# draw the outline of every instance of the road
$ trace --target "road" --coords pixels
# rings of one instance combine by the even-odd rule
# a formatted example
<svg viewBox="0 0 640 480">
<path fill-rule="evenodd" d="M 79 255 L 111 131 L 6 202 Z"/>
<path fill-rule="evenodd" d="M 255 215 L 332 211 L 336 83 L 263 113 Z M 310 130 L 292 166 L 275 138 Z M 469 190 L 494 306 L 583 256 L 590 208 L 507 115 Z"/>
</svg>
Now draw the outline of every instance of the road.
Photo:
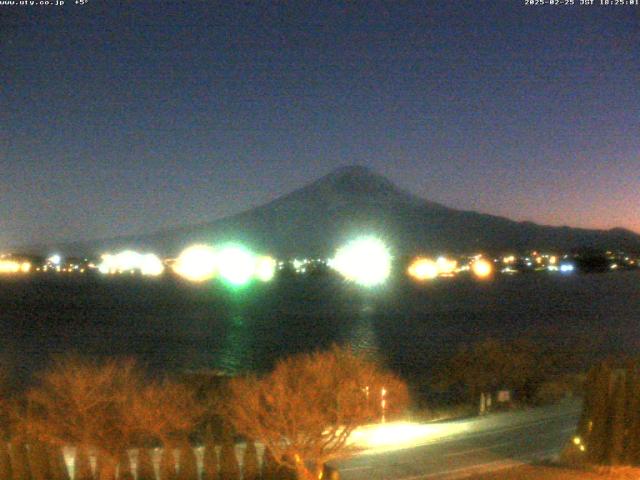
<svg viewBox="0 0 640 480">
<path fill-rule="evenodd" d="M 558 454 L 575 431 L 580 412 L 580 403 L 575 401 L 567 401 L 559 405 L 491 415 L 471 419 L 431 424 L 388 424 L 384 426 L 370 427 L 359 433 L 358 443 L 365 449 L 362 453 L 333 465 L 339 469 L 342 480 L 405 480 L 462 478 L 475 473 L 482 473 L 506 468 L 535 460 L 550 458 Z"/>
</svg>

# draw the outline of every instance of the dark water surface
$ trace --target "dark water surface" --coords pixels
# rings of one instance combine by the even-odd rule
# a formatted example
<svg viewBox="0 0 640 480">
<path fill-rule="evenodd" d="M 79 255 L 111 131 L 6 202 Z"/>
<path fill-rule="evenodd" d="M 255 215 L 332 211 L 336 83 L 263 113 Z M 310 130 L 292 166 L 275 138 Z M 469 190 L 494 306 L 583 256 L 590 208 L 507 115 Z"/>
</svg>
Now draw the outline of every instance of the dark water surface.
<svg viewBox="0 0 640 480">
<path fill-rule="evenodd" d="M 360 349 L 376 352 L 390 367 L 407 376 L 422 376 L 463 342 L 470 342 L 491 336 L 501 338 L 529 337 L 561 349 L 578 350 L 590 356 L 619 351 L 640 352 L 640 272 L 566 276 L 537 274 L 498 278 L 489 282 L 476 282 L 469 279 L 445 279 L 419 288 L 406 282 L 395 282 L 375 291 L 364 291 L 328 278 L 283 280 L 233 291 L 217 285 L 193 286 L 170 279 L 160 281 L 131 278 L 0 278 L 0 358 L 27 373 L 42 367 L 52 354 L 72 351 L 89 355 L 134 355 L 153 368 L 167 370 L 213 368 L 234 372 L 268 369 L 278 357 L 329 345 L 334 342 L 348 342 Z"/>
</svg>

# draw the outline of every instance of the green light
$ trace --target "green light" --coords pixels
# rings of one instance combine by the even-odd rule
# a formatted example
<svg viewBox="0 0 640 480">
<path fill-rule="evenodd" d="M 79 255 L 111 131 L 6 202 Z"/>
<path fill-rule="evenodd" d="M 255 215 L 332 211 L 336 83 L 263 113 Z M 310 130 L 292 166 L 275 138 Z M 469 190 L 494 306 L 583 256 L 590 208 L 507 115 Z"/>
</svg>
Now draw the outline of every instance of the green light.
<svg viewBox="0 0 640 480">
<path fill-rule="evenodd" d="M 222 279 L 232 285 L 239 286 L 243 285 L 249 282 L 253 276 L 256 267 L 256 263 L 254 255 L 243 247 L 233 245 L 224 248 L 218 252 L 217 259 L 218 273 Z"/>
</svg>

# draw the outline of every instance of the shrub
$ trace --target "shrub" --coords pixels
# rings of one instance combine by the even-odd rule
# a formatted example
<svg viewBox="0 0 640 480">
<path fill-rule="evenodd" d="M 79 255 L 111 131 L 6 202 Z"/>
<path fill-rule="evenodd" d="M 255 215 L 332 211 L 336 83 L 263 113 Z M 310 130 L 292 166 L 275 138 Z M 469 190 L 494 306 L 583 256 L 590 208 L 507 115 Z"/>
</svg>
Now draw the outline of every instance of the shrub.
<svg viewBox="0 0 640 480">
<path fill-rule="evenodd" d="M 167 444 L 163 450 L 160 462 L 160 480 L 176 480 L 177 478 L 176 465 L 175 458 L 172 447 Z"/>
<path fill-rule="evenodd" d="M 180 466 L 178 474 L 178 480 L 198 480 L 198 475 L 197 460 L 193 448 L 187 443 L 185 443 L 180 450 L 179 463 Z"/>
<path fill-rule="evenodd" d="M 26 447 L 24 443 L 18 440 L 14 440 L 11 444 L 11 454 L 12 476 L 12 480 L 31 480 L 31 474 L 28 461 L 28 457 Z"/>
<path fill-rule="evenodd" d="M 84 448 L 79 447 L 76 451 L 74 463 L 74 480 L 92 480 L 93 478 L 91 467 L 88 455 Z"/>
<path fill-rule="evenodd" d="M 203 457 L 203 480 L 218 480 L 219 473 L 218 470 L 218 458 L 215 445 L 211 436 L 208 436 L 205 441 Z"/>
<path fill-rule="evenodd" d="M 52 480 L 70 480 L 68 468 L 63 454 L 62 449 L 54 445 L 49 445 L 48 449 L 50 470 Z"/>
<path fill-rule="evenodd" d="M 252 440 L 247 440 L 243 458 L 243 480 L 259 480 L 260 476 L 257 453 L 255 445 Z"/>
<path fill-rule="evenodd" d="M 12 477 L 11 460 L 8 449 L 8 445 L 4 440 L 0 439 L 0 478 L 5 479 L 11 479 Z"/>
<path fill-rule="evenodd" d="M 156 480 L 156 477 L 150 453 L 148 449 L 144 448 L 140 448 L 138 451 L 137 472 L 137 480 Z"/>
<path fill-rule="evenodd" d="M 28 452 L 29 462 L 32 478 L 34 480 L 50 480 L 51 475 L 49 463 L 49 456 L 46 447 L 42 442 L 36 441 L 32 441 L 29 446 Z"/>
<path fill-rule="evenodd" d="M 121 454 L 119 458 L 118 465 L 118 480 L 134 480 L 133 474 L 132 474 L 130 458 L 128 453 L 125 449 Z"/>
<path fill-rule="evenodd" d="M 235 445 L 231 436 L 228 434 L 222 444 L 220 455 L 220 461 L 219 480 L 239 480 L 240 476 L 240 471 L 235 450 Z"/>
</svg>

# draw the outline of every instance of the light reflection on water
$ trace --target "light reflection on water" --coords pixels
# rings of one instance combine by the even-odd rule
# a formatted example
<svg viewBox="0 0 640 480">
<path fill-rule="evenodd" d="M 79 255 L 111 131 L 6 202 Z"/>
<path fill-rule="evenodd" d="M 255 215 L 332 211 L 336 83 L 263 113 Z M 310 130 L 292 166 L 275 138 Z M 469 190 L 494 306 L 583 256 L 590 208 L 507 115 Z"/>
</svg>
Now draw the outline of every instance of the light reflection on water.
<svg viewBox="0 0 640 480">
<path fill-rule="evenodd" d="M 169 282 L 142 283 L 131 279 L 105 282 L 48 281 L 24 280 L 0 284 L 0 360 L 26 378 L 31 371 L 41 368 L 52 354 L 72 351 L 86 355 L 131 355 L 154 368 L 169 370 L 210 368 L 235 373 L 251 370 L 267 371 L 277 359 L 291 354 L 329 347 L 333 343 L 351 343 L 357 351 L 376 354 L 392 369 L 412 375 L 428 372 L 437 360 L 457 349 L 459 344 L 489 337 L 506 338 L 529 335 L 536 341 L 556 342 L 563 348 L 604 354 L 613 351 L 637 352 L 640 347 L 640 272 L 614 274 L 561 277 L 537 275 L 503 278 L 487 283 L 456 281 L 435 283 L 423 286 L 399 285 L 366 293 L 337 284 L 319 281 L 267 285 L 233 294 L 207 287 L 195 288 Z"/>
<path fill-rule="evenodd" d="M 229 320 L 226 331 L 224 341 L 215 361 L 217 368 L 229 374 L 237 374 L 251 370 L 253 366 L 252 349 L 251 347 L 253 335 L 246 317 L 240 314 L 234 314 Z"/>
<path fill-rule="evenodd" d="M 373 356 L 377 354 L 379 349 L 378 340 L 374 326 L 374 321 L 375 307 L 372 303 L 367 303 L 360 308 L 359 315 L 355 318 L 346 338 L 346 343 L 350 344 L 355 351 L 368 355 Z"/>
</svg>

